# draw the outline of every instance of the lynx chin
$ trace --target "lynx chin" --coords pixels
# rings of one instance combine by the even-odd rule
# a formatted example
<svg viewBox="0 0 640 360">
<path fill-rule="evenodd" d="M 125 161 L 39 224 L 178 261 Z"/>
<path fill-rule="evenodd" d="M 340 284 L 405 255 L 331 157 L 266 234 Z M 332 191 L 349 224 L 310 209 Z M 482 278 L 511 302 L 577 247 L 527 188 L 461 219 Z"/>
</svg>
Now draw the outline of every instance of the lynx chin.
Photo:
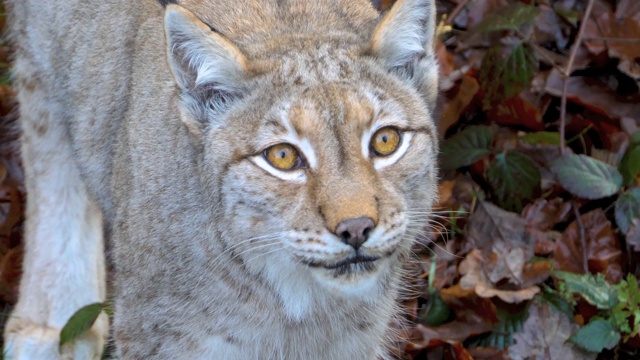
<svg viewBox="0 0 640 360">
<path fill-rule="evenodd" d="M 390 322 L 398 315 L 397 300 L 415 231 L 422 227 L 436 197 L 438 143 L 433 115 L 439 73 L 434 55 L 435 0 L 400 0 L 382 15 L 366 0 L 135 0 L 6 0 L 15 53 L 14 80 L 21 108 L 22 150 L 28 196 L 24 269 L 19 300 L 6 326 L 5 357 L 12 360 L 99 359 L 109 334 L 120 359 L 389 359 Z M 105 301 L 109 297 L 115 313 L 112 323 L 102 314 L 87 334 L 59 349 L 60 331 L 71 315 L 86 304 Z"/>
</svg>

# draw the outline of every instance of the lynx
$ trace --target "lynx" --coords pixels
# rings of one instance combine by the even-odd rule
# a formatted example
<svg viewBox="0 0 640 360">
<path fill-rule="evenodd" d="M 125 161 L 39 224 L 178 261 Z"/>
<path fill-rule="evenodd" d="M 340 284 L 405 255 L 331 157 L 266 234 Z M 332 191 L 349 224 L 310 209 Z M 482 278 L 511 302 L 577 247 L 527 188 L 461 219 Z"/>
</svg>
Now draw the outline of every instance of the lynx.
<svg viewBox="0 0 640 360">
<path fill-rule="evenodd" d="M 19 299 L 5 329 L 7 359 L 99 359 L 108 336 L 113 339 L 117 358 L 131 359 L 390 359 L 387 348 L 405 264 L 410 256 L 413 237 L 429 215 L 436 195 L 438 142 L 433 117 L 438 72 L 433 49 L 435 26 L 435 0 L 400 0 L 382 15 L 367 0 L 181 0 L 165 4 L 154 0 L 10 0 L 11 35 L 16 47 L 14 72 L 23 128 L 22 151 L 28 194 L 24 268 Z M 60 331 L 71 315 L 84 305 L 107 300 L 107 272 L 114 311 L 113 324 L 102 314 L 87 334 L 59 349 Z"/>
</svg>

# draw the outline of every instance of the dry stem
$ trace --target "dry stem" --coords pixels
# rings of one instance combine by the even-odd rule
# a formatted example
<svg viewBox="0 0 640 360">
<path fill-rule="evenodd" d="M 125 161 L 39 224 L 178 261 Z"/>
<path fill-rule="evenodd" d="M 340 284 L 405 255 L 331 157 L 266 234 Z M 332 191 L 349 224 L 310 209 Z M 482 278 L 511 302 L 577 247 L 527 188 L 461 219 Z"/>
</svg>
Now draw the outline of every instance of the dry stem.
<svg viewBox="0 0 640 360">
<path fill-rule="evenodd" d="M 564 138 L 565 140 L 566 112 L 566 101 L 568 89 L 568 81 L 572 71 L 573 64 L 577 51 L 581 44 L 589 17 L 595 0 L 589 0 L 586 10 L 580 25 L 579 31 L 572 47 L 567 65 L 564 72 L 563 87 L 561 102 L 560 127 L 560 149 L 561 155 L 564 155 L 565 149 Z"/>
</svg>

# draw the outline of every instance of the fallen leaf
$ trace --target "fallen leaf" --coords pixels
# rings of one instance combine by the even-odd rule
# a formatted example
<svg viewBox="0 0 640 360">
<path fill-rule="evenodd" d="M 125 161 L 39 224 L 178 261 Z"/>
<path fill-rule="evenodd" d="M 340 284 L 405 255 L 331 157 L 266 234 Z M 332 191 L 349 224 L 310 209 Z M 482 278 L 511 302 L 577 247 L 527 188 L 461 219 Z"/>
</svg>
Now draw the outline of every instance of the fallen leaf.
<svg viewBox="0 0 640 360">
<path fill-rule="evenodd" d="M 464 112 L 475 96 L 479 89 L 479 85 L 476 79 L 470 76 L 465 75 L 462 78 L 461 82 L 452 98 L 447 97 L 442 108 L 442 112 L 438 126 L 442 136 L 444 135 L 449 127 L 457 122 L 461 114 Z"/>
<path fill-rule="evenodd" d="M 568 83 L 567 100 L 573 102 L 577 103 L 602 115 L 609 117 L 613 116 L 618 118 L 627 117 L 633 118 L 636 122 L 640 122 L 640 102 L 632 96 L 626 97 L 619 95 L 608 89 L 605 85 L 600 83 L 594 79 L 580 76 L 573 76 L 567 79 Z M 562 95 L 563 83 L 563 77 L 557 69 L 553 69 L 548 78 L 545 87 L 545 91 L 550 94 L 559 97 Z"/>
<path fill-rule="evenodd" d="M 522 332 L 516 333 L 513 337 L 516 343 L 509 347 L 509 354 L 513 360 L 521 360 L 576 359 L 596 359 L 597 353 L 589 353 L 570 343 L 565 343 L 579 327 L 571 322 L 563 313 L 553 310 L 548 303 L 541 304 L 533 302 L 529 309 L 529 315 L 523 326 Z"/>
<path fill-rule="evenodd" d="M 485 258 L 490 258 L 495 242 L 501 242 L 505 244 L 510 248 L 520 247 L 524 250 L 526 259 L 530 259 L 533 254 L 534 244 L 534 240 L 530 233 L 525 232 L 526 220 L 518 214 L 506 211 L 486 201 L 479 201 L 475 211 L 469 218 L 465 232 L 467 239 L 469 248 L 477 249 L 481 250 Z"/>
<path fill-rule="evenodd" d="M 457 320 L 467 322 L 478 322 L 477 317 L 479 316 L 486 321 L 490 323 L 495 323 L 499 321 L 497 314 L 497 309 L 495 305 L 490 299 L 479 297 L 473 289 L 463 289 L 459 283 L 441 290 L 439 294 L 454 312 Z"/>
<path fill-rule="evenodd" d="M 577 221 L 573 221 L 564 232 L 561 240 L 556 245 L 554 256 L 554 269 L 581 274 L 584 273 L 583 266 L 583 253 L 587 256 L 589 271 L 593 273 L 601 272 L 610 283 L 617 283 L 622 277 L 622 270 L 621 266 L 622 254 L 618 241 L 614 234 L 611 223 L 606 217 L 603 210 L 599 208 L 580 216 L 584 227 L 585 249 L 581 245 L 579 225 Z"/>
<path fill-rule="evenodd" d="M 479 0 L 474 2 L 474 6 L 469 7 L 467 19 L 468 19 L 467 27 L 468 29 L 476 27 L 485 17 L 489 14 L 495 13 L 497 10 L 505 7 L 509 4 L 507 0 Z"/>
<path fill-rule="evenodd" d="M 542 115 L 540 111 L 540 106 L 531 102 L 522 95 L 525 95 L 521 93 L 492 104 L 487 111 L 487 117 L 499 125 L 504 126 L 514 126 L 520 128 L 525 128 L 534 131 L 542 131 L 545 125 L 542 120 Z"/>
<path fill-rule="evenodd" d="M 478 250 L 472 250 L 459 265 L 459 271 L 462 276 L 460 280 L 460 287 L 463 289 L 473 289 L 478 296 L 485 298 L 497 297 L 508 303 L 519 303 L 523 301 L 532 299 L 536 294 L 540 292 L 540 288 L 535 285 L 523 288 L 518 288 L 514 290 L 500 289 L 496 288 L 495 281 L 492 280 L 487 272 L 487 262 Z M 523 254 L 522 250 L 516 248 L 504 258 L 502 268 L 506 267 L 509 270 L 498 270 L 501 274 L 494 277 L 502 279 L 502 273 L 513 273 L 508 279 L 513 280 L 521 278 L 523 263 Z"/>
<path fill-rule="evenodd" d="M 462 342 L 469 337 L 488 332 L 492 330 L 492 324 L 482 319 L 478 318 L 476 322 L 469 322 L 455 321 L 435 327 L 431 327 L 420 324 L 417 325 L 413 336 L 410 340 L 413 349 L 419 349 L 444 343 L 454 344 Z"/>
<path fill-rule="evenodd" d="M 561 19 L 560 18 L 554 9 L 547 5 L 542 4 L 536 8 L 538 8 L 539 14 L 535 19 L 533 33 L 533 40 L 538 44 L 544 45 L 547 44 L 554 44 L 557 48 L 562 49 L 566 48 L 569 40 L 567 35 L 563 32 Z"/>
<path fill-rule="evenodd" d="M 522 213 L 527 222 L 528 225 L 542 231 L 550 230 L 557 224 L 566 220 L 568 215 L 571 210 L 571 204 L 560 198 L 555 198 L 551 200 L 541 199 L 536 199 L 533 203 L 526 206 Z"/>
<path fill-rule="evenodd" d="M 627 0 L 619 3 L 616 14 L 609 12 L 603 12 L 595 17 L 595 25 L 588 26 L 585 32 L 585 44 L 592 52 L 596 53 L 604 47 L 607 47 L 609 57 L 620 59 L 619 69 L 635 79 L 640 79 L 640 66 L 635 59 L 640 58 L 640 8 L 637 4 L 632 4 Z"/>
</svg>

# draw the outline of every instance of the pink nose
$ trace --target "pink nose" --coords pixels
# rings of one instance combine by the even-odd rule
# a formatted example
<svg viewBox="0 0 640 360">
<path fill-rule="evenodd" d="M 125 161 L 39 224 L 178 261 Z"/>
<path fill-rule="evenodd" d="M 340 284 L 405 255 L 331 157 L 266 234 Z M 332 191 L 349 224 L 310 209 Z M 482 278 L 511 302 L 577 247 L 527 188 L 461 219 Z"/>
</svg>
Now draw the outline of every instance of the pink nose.
<svg viewBox="0 0 640 360">
<path fill-rule="evenodd" d="M 358 249 L 368 238 L 369 233 L 376 226 L 372 218 L 362 216 L 364 217 L 352 218 L 343 221 L 336 227 L 335 234 L 340 237 L 343 242 L 351 246 L 355 249 Z"/>
</svg>

